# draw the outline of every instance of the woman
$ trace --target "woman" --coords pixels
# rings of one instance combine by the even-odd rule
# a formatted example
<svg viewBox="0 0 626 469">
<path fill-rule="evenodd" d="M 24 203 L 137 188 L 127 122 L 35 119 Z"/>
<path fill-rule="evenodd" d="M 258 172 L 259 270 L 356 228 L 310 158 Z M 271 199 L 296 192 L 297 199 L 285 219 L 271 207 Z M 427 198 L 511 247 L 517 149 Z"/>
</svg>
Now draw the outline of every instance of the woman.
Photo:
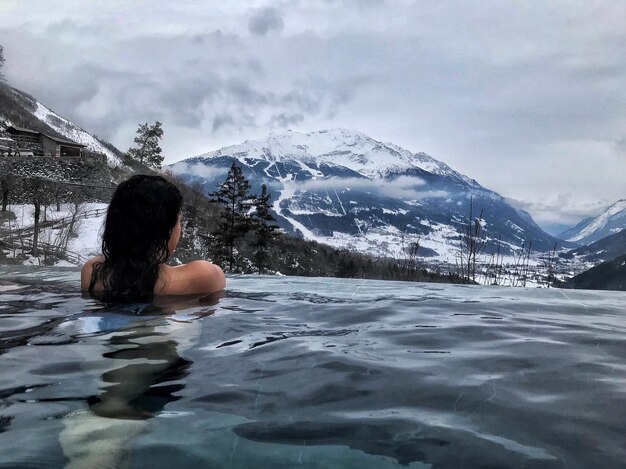
<svg viewBox="0 0 626 469">
<path fill-rule="evenodd" d="M 149 300 L 155 295 L 182 295 L 214 292 L 225 288 L 225 276 L 219 267 L 206 261 L 197 261 L 174 267 L 164 264 L 177 246 L 181 232 L 182 195 L 176 187 L 161 176 L 136 175 L 120 184 L 113 195 L 107 213 L 102 241 L 102 255 L 89 260 L 81 269 L 81 288 L 108 302 L 119 302 Z"/>
</svg>

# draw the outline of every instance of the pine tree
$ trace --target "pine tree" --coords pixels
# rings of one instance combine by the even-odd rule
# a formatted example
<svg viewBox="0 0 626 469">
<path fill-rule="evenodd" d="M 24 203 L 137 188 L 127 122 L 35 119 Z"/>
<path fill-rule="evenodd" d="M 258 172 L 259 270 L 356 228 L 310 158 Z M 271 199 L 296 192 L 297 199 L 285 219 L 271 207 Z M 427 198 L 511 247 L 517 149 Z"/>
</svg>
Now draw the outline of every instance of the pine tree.
<svg viewBox="0 0 626 469">
<path fill-rule="evenodd" d="M 253 229 L 253 222 L 249 212 L 254 203 L 255 199 L 249 192 L 250 188 L 250 183 L 244 176 L 240 167 L 233 161 L 226 178 L 220 185 L 217 191 L 210 194 L 212 201 L 220 205 L 222 209 L 217 225 L 216 231 L 211 235 L 212 249 L 214 256 L 214 261 L 231 271 L 235 265 L 235 249 L 237 242 Z"/>
<path fill-rule="evenodd" d="M 161 153 L 162 149 L 159 145 L 159 141 L 163 136 L 162 124 L 158 120 L 152 125 L 146 124 L 140 124 L 136 132 L 137 136 L 134 138 L 135 148 L 130 148 L 127 152 L 127 156 L 131 159 L 155 169 L 160 169 L 164 158 Z"/>
<path fill-rule="evenodd" d="M 357 278 L 358 269 L 357 265 L 352 257 L 350 253 L 343 251 L 339 256 L 337 267 L 335 271 L 335 276 L 341 278 Z"/>
<path fill-rule="evenodd" d="M 267 191 L 267 186 L 263 183 L 261 194 L 254 202 L 255 211 L 254 215 L 255 233 L 256 238 L 252 245 L 255 249 L 254 256 L 254 261 L 261 274 L 267 269 L 268 249 L 272 240 L 276 236 L 278 228 L 276 224 L 276 220 L 271 213 L 271 205 L 269 202 L 272 196 Z"/>
</svg>

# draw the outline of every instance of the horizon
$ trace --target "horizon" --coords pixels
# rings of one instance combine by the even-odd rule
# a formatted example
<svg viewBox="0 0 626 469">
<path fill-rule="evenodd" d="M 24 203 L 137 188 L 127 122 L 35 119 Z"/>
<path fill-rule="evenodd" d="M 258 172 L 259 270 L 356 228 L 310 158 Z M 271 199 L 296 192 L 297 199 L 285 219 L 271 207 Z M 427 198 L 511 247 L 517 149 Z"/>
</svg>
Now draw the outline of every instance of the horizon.
<svg viewBox="0 0 626 469">
<path fill-rule="evenodd" d="M 277 6 L 262 1 L 229 3 L 220 7 L 187 0 L 174 7 L 165 2 L 82 6 L 77 0 L 58 1 L 53 7 L 41 0 L 29 4 L 7 1 L 0 8 L 7 25 L 0 28 L 6 61 L 3 70 L 9 84 L 32 94 L 39 102 L 126 151 L 140 122 L 160 120 L 164 127 L 163 148 L 167 164 L 248 140 L 256 140 L 291 129 L 304 132 L 333 128 L 355 129 L 379 141 L 394 143 L 414 153 L 423 152 L 496 192 L 527 212 L 551 235 L 575 224 L 625 197 L 623 182 L 626 176 L 626 64 L 622 57 L 626 34 L 618 19 L 626 14 L 626 6 L 606 1 L 589 5 L 584 2 L 532 6 L 485 4 L 373 0 L 356 4 L 339 0 L 311 6 L 289 0 Z"/>
</svg>

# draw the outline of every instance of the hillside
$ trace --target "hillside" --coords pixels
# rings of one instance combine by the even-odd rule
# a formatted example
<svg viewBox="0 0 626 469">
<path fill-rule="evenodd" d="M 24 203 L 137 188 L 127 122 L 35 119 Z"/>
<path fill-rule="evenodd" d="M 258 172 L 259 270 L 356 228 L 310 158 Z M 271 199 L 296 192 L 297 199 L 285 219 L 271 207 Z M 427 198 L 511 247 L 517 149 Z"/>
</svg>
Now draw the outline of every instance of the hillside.
<svg viewBox="0 0 626 469">
<path fill-rule="evenodd" d="M 586 262 L 591 262 L 595 263 L 612 260 L 626 253 L 626 228 L 616 233 L 603 238 L 588 245 L 577 248 L 566 253 L 559 254 L 561 257 L 567 259 L 578 258 Z"/>
<path fill-rule="evenodd" d="M 111 144 L 92 135 L 80 127 L 54 112 L 39 102 L 35 98 L 24 92 L 12 87 L 5 83 L 0 82 L 0 124 L 27 128 L 53 136 L 66 138 L 72 141 L 85 145 L 89 150 L 106 155 L 109 166 L 116 167 L 122 165 L 121 160 L 122 153 Z"/>
<path fill-rule="evenodd" d="M 580 289 L 609 290 L 619 290 L 626 291 L 626 254 L 625 254 L 613 260 L 604 262 L 574 277 L 566 283 L 565 287 Z"/>
<path fill-rule="evenodd" d="M 584 219 L 575 226 L 557 235 L 557 238 L 584 245 L 588 245 L 594 242 L 618 232 L 626 228 L 626 199 L 622 199 L 608 207 L 604 212 L 597 216 Z"/>
</svg>

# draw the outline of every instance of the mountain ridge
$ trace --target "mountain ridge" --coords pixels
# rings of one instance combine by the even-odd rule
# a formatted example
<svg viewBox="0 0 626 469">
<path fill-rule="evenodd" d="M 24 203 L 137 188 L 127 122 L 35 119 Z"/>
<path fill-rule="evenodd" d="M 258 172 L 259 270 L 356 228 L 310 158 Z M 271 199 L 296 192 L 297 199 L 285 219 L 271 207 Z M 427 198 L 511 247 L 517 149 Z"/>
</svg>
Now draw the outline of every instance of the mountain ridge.
<svg viewBox="0 0 626 469">
<path fill-rule="evenodd" d="M 247 157 L 269 161 L 275 161 L 276 157 L 298 160 L 305 162 L 313 160 L 317 163 L 340 162 L 343 166 L 369 178 L 382 178 L 396 171 L 401 171 L 411 167 L 419 168 L 434 174 L 452 176 L 474 187 L 482 187 L 474 180 L 453 170 L 446 164 L 422 152 L 413 153 L 397 145 L 376 140 L 359 131 L 342 128 L 334 128 L 303 133 L 290 130 L 282 133 L 271 133 L 264 139 L 249 140 L 198 155 L 185 160 L 199 160 L 229 155 L 235 156 L 245 152 Z M 351 152 L 351 157 L 345 158 L 347 148 L 342 151 L 332 147 L 333 141 L 358 150 L 361 153 Z M 332 140 L 324 139 L 316 139 L 318 145 L 315 149 L 303 142 L 316 136 L 328 134 Z M 391 154 L 396 160 L 395 164 L 382 163 L 375 160 L 381 156 L 388 156 Z M 392 151 L 383 154 L 384 147 Z M 318 176 L 313 171 L 312 176 Z M 285 150 L 291 152 L 286 155 Z"/>
<path fill-rule="evenodd" d="M 594 242 L 618 232 L 626 228 L 626 199 L 621 199 L 610 205 L 603 213 L 593 217 L 589 217 L 582 220 L 575 226 L 558 234 L 557 238 L 584 245 L 588 245 Z"/>
<path fill-rule="evenodd" d="M 547 250 L 553 247 L 556 240 L 541 229 L 527 212 L 522 213 L 508 204 L 503 197 L 423 152 L 415 153 L 391 143 L 383 143 L 360 132 L 343 129 L 330 129 L 304 133 L 291 131 L 269 135 L 266 139 L 249 140 L 198 155 L 170 165 L 170 169 L 190 182 L 200 182 L 208 193 L 224 177 L 233 160 L 237 160 L 254 188 L 266 183 L 274 200 L 274 209 L 284 230 L 322 243 L 385 255 L 402 255 L 400 245 L 407 236 L 420 237 L 424 249 L 453 263 L 459 242 L 459 226 L 468 215 L 472 204 L 475 217 L 484 209 L 486 224 L 491 227 L 489 249 L 495 251 L 498 237 L 503 251 L 510 252 L 533 240 L 536 249 Z"/>
</svg>

